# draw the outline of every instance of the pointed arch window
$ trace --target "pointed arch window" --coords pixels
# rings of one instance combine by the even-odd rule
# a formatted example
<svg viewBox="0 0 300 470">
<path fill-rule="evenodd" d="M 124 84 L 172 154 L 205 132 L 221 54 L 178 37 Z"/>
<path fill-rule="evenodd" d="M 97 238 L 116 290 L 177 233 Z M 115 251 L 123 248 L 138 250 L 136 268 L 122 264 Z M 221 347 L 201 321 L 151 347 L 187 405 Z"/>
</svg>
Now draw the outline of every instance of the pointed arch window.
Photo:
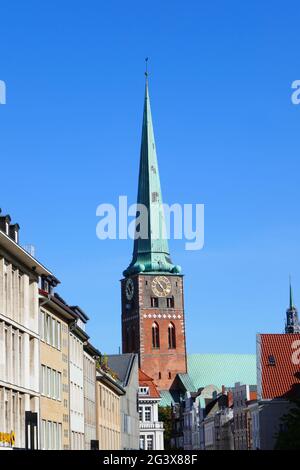
<svg viewBox="0 0 300 470">
<path fill-rule="evenodd" d="M 152 347 L 156 349 L 158 349 L 160 346 L 159 326 L 158 325 L 155 321 L 152 325 Z"/>
<path fill-rule="evenodd" d="M 171 321 L 168 327 L 168 343 L 169 349 L 175 349 L 176 347 L 176 333 L 175 326 Z"/>
</svg>

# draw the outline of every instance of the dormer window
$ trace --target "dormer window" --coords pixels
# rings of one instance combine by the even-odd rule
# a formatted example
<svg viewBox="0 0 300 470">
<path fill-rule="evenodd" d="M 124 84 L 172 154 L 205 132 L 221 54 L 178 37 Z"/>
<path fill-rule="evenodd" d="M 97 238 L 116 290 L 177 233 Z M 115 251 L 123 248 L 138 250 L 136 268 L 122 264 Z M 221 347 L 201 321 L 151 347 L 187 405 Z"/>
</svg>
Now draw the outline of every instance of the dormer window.
<svg viewBox="0 0 300 470">
<path fill-rule="evenodd" d="M 48 281 L 44 278 L 42 276 L 41 281 L 41 289 L 44 291 L 49 293 L 49 285 Z"/>
<path fill-rule="evenodd" d="M 142 395 L 149 395 L 149 387 L 139 387 L 139 394 Z"/>
<path fill-rule="evenodd" d="M 268 365 L 272 366 L 276 366 L 276 361 L 274 355 L 269 355 L 268 358 Z"/>
</svg>

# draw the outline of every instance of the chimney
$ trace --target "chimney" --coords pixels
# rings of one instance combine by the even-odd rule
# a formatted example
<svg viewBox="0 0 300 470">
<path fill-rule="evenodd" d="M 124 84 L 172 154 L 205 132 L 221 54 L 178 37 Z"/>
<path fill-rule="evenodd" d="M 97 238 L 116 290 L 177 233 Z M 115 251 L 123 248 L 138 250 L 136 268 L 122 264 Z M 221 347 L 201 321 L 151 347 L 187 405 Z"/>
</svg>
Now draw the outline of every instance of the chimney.
<svg viewBox="0 0 300 470">
<path fill-rule="evenodd" d="M 0 230 L 6 234 L 6 235 L 10 236 L 9 231 L 10 233 L 10 225 L 11 219 L 9 215 L 7 214 L 8 215 L 0 216 Z"/>
<path fill-rule="evenodd" d="M 11 224 L 9 227 L 9 235 L 15 242 L 19 244 L 19 232 L 20 228 L 19 224 L 15 223 L 17 224 Z"/>
</svg>

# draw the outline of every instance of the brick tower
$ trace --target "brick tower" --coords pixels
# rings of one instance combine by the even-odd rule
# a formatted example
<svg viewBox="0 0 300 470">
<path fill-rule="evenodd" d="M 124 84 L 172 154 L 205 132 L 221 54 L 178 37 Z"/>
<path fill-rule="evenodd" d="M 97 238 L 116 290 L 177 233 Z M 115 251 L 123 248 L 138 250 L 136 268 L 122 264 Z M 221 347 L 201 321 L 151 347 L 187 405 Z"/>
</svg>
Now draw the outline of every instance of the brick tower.
<svg viewBox="0 0 300 470">
<path fill-rule="evenodd" d="M 139 356 L 139 366 L 145 373 L 153 378 L 160 390 L 170 390 L 177 373 L 187 373 L 186 356 L 183 278 L 180 267 L 171 263 L 166 233 L 161 191 L 148 88 L 148 78 L 146 72 L 146 80 L 141 144 L 139 178 L 137 203 L 136 232 L 132 261 L 127 269 L 123 273 L 124 277 L 121 281 L 122 319 L 122 345 L 123 353 L 137 352 Z"/>
</svg>

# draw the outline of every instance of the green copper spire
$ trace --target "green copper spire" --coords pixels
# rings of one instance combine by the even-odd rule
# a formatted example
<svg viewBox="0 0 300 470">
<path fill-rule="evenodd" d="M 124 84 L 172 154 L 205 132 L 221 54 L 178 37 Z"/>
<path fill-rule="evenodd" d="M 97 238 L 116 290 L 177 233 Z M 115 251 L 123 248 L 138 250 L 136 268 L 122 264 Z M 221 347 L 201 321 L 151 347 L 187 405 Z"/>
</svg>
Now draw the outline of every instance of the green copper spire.
<svg viewBox="0 0 300 470">
<path fill-rule="evenodd" d="M 134 246 L 132 262 L 123 274 L 126 276 L 140 272 L 155 272 L 176 273 L 180 273 L 180 267 L 172 264 L 170 257 L 166 232 L 162 198 L 154 135 L 151 112 L 148 85 L 148 73 L 146 68 L 146 79 L 143 118 L 141 147 L 137 203 L 142 205 L 147 209 L 146 213 L 139 211 L 139 205 L 137 208 L 137 213 Z"/>
</svg>

